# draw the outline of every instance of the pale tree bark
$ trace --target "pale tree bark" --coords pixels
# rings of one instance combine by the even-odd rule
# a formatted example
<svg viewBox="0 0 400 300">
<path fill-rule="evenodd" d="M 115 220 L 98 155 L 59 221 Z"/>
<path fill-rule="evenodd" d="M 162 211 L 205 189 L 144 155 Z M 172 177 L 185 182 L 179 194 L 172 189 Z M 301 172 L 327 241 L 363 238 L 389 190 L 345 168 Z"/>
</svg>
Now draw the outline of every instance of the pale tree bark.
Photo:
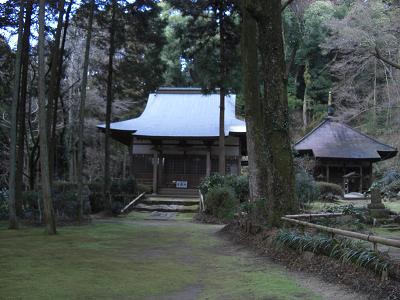
<svg viewBox="0 0 400 300">
<path fill-rule="evenodd" d="M 308 94 L 308 90 L 311 83 L 311 75 L 309 71 L 309 65 L 307 61 L 305 68 L 305 70 L 303 76 L 305 85 L 305 89 L 303 97 L 302 117 L 303 119 L 303 131 L 306 131 L 309 122 L 308 121 L 308 98 L 309 100 Z"/>
<path fill-rule="evenodd" d="M 16 147 L 17 143 L 17 109 L 19 98 L 20 86 L 21 64 L 21 49 L 22 45 L 23 25 L 23 20 L 24 10 L 23 1 L 21 3 L 19 14 L 18 29 L 18 36 L 17 49 L 15 63 L 15 71 L 13 87 L 13 99 L 11 109 L 11 125 L 10 148 L 10 155 L 9 188 L 9 199 L 8 203 L 9 209 L 9 229 L 18 229 L 18 221 L 16 213 L 16 173 L 17 151 Z"/>
<path fill-rule="evenodd" d="M 112 207 L 112 203 L 110 192 L 111 179 L 110 178 L 110 136 L 111 132 L 110 128 L 112 108 L 113 92 L 113 62 L 115 51 L 115 20 L 117 5 L 117 0 L 112 0 L 112 16 L 109 31 L 110 36 L 109 45 L 108 75 L 107 82 L 107 89 L 106 112 L 106 117 L 105 140 L 105 150 L 104 173 L 104 199 L 107 210 L 111 212 Z"/>
<path fill-rule="evenodd" d="M 78 219 L 82 221 L 83 215 L 83 211 L 84 207 L 82 191 L 83 189 L 83 180 L 82 176 L 83 172 L 83 154 L 84 150 L 83 146 L 84 126 L 84 117 L 85 109 L 86 93 L 88 73 L 90 50 L 91 38 L 92 34 L 93 20 L 95 4 L 95 0 L 91 0 L 90 5 L 90 12 L 88 25 L 87 32 L 85 49 L 82 78 L 81 87 L 81 96 L 79 109 L 78 140 L 78 147 L 77 170 L 77 181 L 78 189 L 77 187 L 78 210 Z"/>
<path fill-rule="evenodd" d="M 23 33 L 21 59 L 21 77 L 20 92 L 18 112 L 18 135 L 17 160 L 16 183 L 16 210 L 18 215 L 22 216 L 22 202 L 23 180 L 24 161 L 26 128 L 25 124 L 26 118 L 26 105 L 27 99 L 28 79 L 29 57 L 30 44 L 29 42 L 32 12 L 33 8 L 33 0 L 28 0 L 27 3 Z"/>
<path fill-rule="evenodd" d="M 249 174 L 250 199 L 254 201 L 261 198 L 263 194 L 260 189 L 262 186 L 259 171 L 256 153 L 258 149 L 256 151 L 256 146 L 259 146 L 259 143 L 255 143 L 255 138 L 258 134 L 257 131 L 261 128 L 256 125 L 262 123 L 261 116 L 261 105 L 259 97 L 258 59 L 257 46 L 257 25 L 255 20 L 249 10 L 252 0 L 242 1 L 242 9 L 243 17 L 241 38 L 242 58 L 243 90 L 243 95 L 245 102 L 247 148 L 248 152 Z"/>
<path fill-rule="evenodd" d="M 45 219 L 48 235 L 56 234 L 56 227 L 51 192 L 51 186 L 49 164 L 48 134 L 49 134 L 47 122 L 45 91 L 45 67 L 44 38 L 45 16 L 45 0 L 40 0 L 39 5 L 39 35 L 38 42 L 39 70 L 38 89 L 39 111 L 39 133 L 40 155 L 41 179 L 41 185 Z M 47 108 L 51 110 L 51 107 Z"/>
</svg>

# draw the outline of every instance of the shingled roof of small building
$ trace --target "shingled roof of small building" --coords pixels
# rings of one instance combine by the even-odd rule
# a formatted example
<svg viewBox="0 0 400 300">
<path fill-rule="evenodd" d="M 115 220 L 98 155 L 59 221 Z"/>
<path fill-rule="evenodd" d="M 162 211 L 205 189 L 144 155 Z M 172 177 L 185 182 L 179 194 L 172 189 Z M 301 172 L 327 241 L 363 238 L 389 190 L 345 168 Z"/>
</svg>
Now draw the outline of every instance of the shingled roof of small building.
<svg viewBox="0 0 400 300">
<path fill-rule="evenodd" d="M 328 117 L 314 129 L 295 144 L 294 149 L 300 154 L 312 154 L 315 158 L 332 159 L 349 159 L 375 161 L 385 160 L 394 157 L 398 153 L 397 149 L 393 147 L 380 142 L 373 138 L 343 123 L 335 121 Z"/>
<path fill-rule="evenodd" d="M 160 88 L 157 92 L 150 94 L 148 100 L 147 104 L 142 114 L 137 118 L 127 120 L 119 122 L 111 123 L 112 134 L 117 137 L 118 133 L 122 135 L 128 133 L 135 136 L 154 138 L 178 138 L 182 137 L 187 138 L 214 138 L 219 136 L 219 105 L 220 97 L 219 93 L 203 94 L 201 88 Z M 232 94 L 225 96 L 225 135 L 234 134 L 244 134 L 246 130 L 245 122 L 235 117 L 235 106 L 236 96 Z M 105 124 L 96 126 L 104 130 Z"/>
</svg>

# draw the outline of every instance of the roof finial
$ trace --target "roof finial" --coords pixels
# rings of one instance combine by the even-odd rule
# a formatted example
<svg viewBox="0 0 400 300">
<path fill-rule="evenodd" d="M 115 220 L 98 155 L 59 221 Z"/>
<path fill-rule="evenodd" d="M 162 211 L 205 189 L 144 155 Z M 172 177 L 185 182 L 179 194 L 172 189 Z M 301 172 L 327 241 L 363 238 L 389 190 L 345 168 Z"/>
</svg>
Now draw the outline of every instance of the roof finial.
<svg viewBox="0 0 400 300">
<path fill-rule="evenodd" d="M 329 117 L 333 116 L 334 112 L 334 109 L 332 103 L 332 92 L 330 89 L 329 93 L 328 102 L 328 107 L 327 111 L 328 117 Z"/>
</svg>

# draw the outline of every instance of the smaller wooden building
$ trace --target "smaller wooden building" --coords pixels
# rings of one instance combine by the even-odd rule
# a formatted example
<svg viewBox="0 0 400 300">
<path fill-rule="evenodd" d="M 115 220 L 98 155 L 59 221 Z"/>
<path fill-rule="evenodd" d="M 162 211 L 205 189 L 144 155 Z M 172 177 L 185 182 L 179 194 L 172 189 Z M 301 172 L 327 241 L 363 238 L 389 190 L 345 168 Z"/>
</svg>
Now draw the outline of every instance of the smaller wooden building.
<svg viewBox="0 0 400 300">
<path fill-rule="evenodd" d="M 335 121 L 330 117 L 328 117 L 314 129 L 295 144 L 294 148 L 300 156 L 309 156 L 315 158 L 316 162 L 314 173 L 315 180 L 335 183 L 343 187 L 345 193 L 354 192 L 362 192 L 367 190 L 370 186 L 373 180 L 372 165 L 373 163 L 389 159 L 397 155 L 397 149 L 393 147 L 380 142 L 345 124 L 340 122 Z"/>
</svg>

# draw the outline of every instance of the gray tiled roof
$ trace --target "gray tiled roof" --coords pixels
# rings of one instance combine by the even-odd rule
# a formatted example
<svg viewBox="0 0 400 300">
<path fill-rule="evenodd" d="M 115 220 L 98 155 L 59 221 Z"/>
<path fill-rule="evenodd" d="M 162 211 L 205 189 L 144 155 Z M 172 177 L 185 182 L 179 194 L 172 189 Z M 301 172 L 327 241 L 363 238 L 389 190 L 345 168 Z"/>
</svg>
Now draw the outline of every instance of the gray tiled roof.
<svg viewBox="0 0 400 300">
<path fill-rule="evenodd" d="M 185 89 L 173 88 L 175 89 L 161 90 L 157 93 L 150 94 L 148 100 L 146 107 L 142 114 L 137 118 L 127 120 L 110 124 L 113 131 L 132 132 L 135 136 L 152 137 L 219 137 L 219 94 L 215 94 L 203 95 L 200 89 Z M 225 97 L 225 135 L 227 136 L 231 133 L 246 133 L 245 122 L 235 117 L 235 95 L 230 95 Z M 100 128 L 105 128 L 104 124 L 97 126 Z"/>
<path fill-rule="evenodd" d="M 294 149 L 301 154 L 311 152 L 317 158 L 348 159 L 360 159 L 373 161 L 377 161 L 387 159 L 393 157 L 397 154 L 397 149 L 376 140 L 345 124 L 327 118 L 312 131 L 295 144 Z"/>
</svg>

